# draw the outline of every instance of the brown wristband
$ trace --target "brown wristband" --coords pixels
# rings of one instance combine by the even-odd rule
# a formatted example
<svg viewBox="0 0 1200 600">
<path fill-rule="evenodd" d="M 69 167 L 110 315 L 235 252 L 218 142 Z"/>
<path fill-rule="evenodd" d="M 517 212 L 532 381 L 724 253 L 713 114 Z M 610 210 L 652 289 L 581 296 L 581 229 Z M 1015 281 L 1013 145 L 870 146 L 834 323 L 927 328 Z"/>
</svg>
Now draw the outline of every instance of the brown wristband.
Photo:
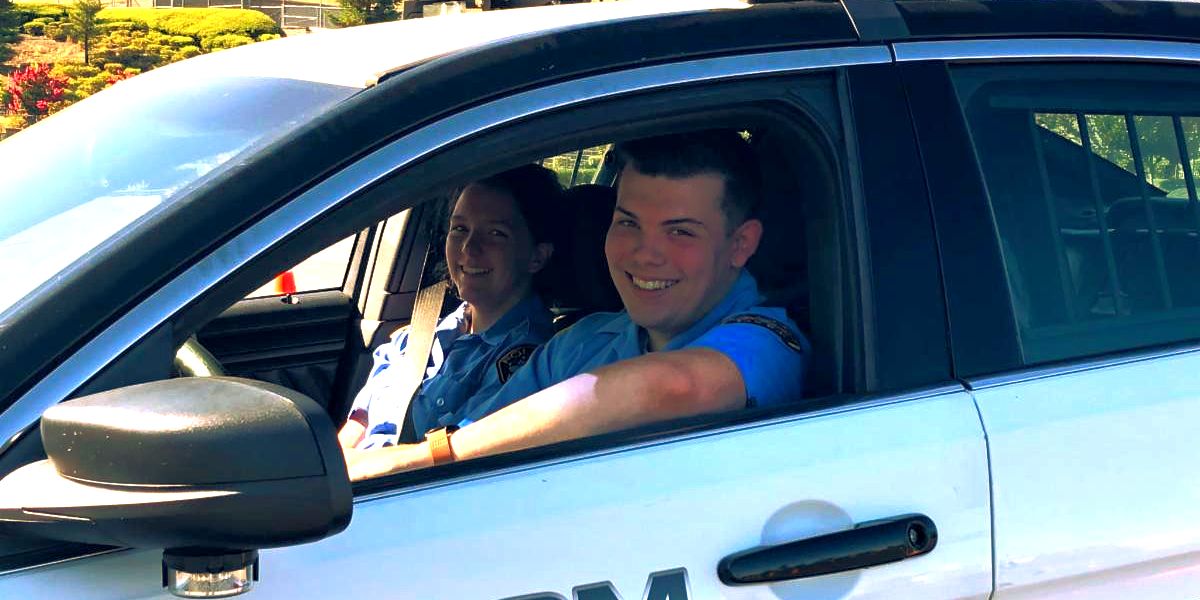
<svg viewBox="0 0 1200 600">
<path fill-rule="evenodd" d="M 450 442 L 450 435 L 459 428 L 456 427 L 444 427 L 429 431 L 426 435 L 426 441 L 428 442 L 433 465 L 439 465 L 454 462 L 455 458 Z"/>
</svg>

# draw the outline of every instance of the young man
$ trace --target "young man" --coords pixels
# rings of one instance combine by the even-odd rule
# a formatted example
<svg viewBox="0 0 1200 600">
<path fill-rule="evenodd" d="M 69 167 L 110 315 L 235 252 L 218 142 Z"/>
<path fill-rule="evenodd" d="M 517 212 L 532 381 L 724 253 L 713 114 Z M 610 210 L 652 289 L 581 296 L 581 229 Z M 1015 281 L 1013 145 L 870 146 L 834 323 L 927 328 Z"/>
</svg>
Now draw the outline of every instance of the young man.
<svg viewBox="0 0 1200 600">
<path fill-rule="evenodd" d="M 352 479 L 358 480 L 406 470 L 609 432 L 686 416 L 783 403 L 800 397 L 808 343 L 781 308 L 762 307 L 755 280 L 743 267 L 757 249 L 764 225 L 753 216 L 759 199 L 758 168 L 746 142 L 733 131 L 705 131 L 627 142 L 613 150 L 622 166 L 617 202 L 605 247 L 610 273 L 627 311 L 591 315 L 552 339 L 458 430 L 446 427 L 429 432 L 424 443 L 346 453 Z"/>
</svg>

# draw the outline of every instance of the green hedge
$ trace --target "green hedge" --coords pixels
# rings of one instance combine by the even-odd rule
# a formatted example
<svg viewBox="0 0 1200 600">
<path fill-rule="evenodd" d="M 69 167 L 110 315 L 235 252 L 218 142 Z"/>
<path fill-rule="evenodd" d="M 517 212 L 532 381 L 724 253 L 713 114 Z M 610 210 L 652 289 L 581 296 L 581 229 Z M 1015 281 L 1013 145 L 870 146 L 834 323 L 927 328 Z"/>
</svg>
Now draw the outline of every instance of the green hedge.
<svg viewBox="0 0 1200 600">
<path fill-rule="evenodd" d="M 205 39 L 202 43 L 201 48 L 208 52 L 251 44 L 256 41 L 252 38 L 244 35 L 236 34 L 221 34 Z"/>
<path fill-rule="evenodd" d="M 67 5 L 43 4 L 12 4 L 12 10 L 19 23 L 24 23 L 46 17 L 49 21 L 66 20 L 67 16 Z"/>
<path fill-rule="evenodd" d="M 212 45 L 212 38 L 223 35 L 238 35 L 256 39 L 262 35 L 282 33 L 281 29 L 266 15 L 255 10 L 215 8 L 185 8 L 163 9 L 141 8 L 106 8 L 99 13 L 98 17 L 101 22 L 115 22 L 126 21 L 143 24 L 148 29 L 176 37 L 188 37 L 201 47 Z"/>
</svg>

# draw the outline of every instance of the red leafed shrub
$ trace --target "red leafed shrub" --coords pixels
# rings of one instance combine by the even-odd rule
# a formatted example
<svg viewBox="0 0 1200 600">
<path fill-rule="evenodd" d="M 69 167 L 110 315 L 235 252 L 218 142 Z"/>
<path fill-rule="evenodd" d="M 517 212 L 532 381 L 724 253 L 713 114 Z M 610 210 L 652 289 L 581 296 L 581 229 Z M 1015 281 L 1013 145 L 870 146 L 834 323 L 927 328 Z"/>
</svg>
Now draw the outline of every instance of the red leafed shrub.
<svg viewBox="0 0 1200 600">
<path fill-rule="evenodd" d="M 50 65 L 31 64 L 17 69 L 9 76 L 7 83 L 8 101 L 5 108 L 9 114 L 22 116 L 28 123 L 32 123 L 58 109 L 63 101 L 68 81 L 64 78 L 52 74 Z"/>
<path fill-rule="evenodd" d="M 107 77 L 106 82 L 107 86 L 111 86 L 119 82 L 130 78 L 140 73 L 140 71 L 133 69 L 127 69 L 118 66 L 118 68 L 107 70 Z"/>
</svg>

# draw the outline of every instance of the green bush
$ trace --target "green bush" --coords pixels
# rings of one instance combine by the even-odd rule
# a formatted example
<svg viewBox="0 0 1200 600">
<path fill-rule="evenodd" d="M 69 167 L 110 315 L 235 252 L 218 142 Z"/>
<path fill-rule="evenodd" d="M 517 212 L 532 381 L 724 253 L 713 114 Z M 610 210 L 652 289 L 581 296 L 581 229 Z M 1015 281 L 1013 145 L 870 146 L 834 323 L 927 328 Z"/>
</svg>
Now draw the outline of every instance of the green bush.
<svg viewBox="0 0 1200 600">
<path fill-rule="evenodd" d="M 44 26 L 44 35 L 56 41 L 63 42 L 67 41 L 69 37 L 69 32 L 62 22 L 52 22 Z"/>
<path fill-rule="evenodd" d="M 254 43 L 255 40 L 249 36 L 237 34 L 222 34 L 203 39 L 201 43 L 201 48 L 209 52 L 246 45 Z"/>
<path fill-rule="evenodd" d="M 68 80 L 65 95 L 67 100 L 73 102 L 83 99 L 107 87 L 108 74 L 97 68 L 88 65 L 68 64 L 59 64 L 52 69 L 52 73 Z"/>
<path fill-rule="evenodd" d="M 52 21 L 63 20 L 67 18 L 67 5 L 41 4 L 14 4 L 12 10 L 20 23 L 24 23 L 42 18 L 48 18 Z"/>
<path fill-rule="evenodd" d="M 133 21 L 110 21 L 108 22 L 101 22 L 100 28 L 102 32 L 123 31 L 130 31 L 139 30 L 143 31 L 147 30 L 146 24 Z"/>
<path fill-rule="evenodd" d="M 179 35 L 168 36 L 166 41 L 171 45 L 180 48 L 187 46 L 193 46 L 196 44 L 196 40 L 192 37 Z"/>
<path fill-rule="evenodd" d="M 280 39 L 283 37 L 279 34 L 271 33 L 266 34 L 258 35 L 257 40 L 258 42 L 268 41 L 276 39 Z"/>
<path fill-rule="evenodd" d="M 21 28 L 24 33 L 34 36 L 44 36 L 46 24 L 39 21 L 31 21 L 23 24 Z"/>
<path fill-rule="evenodd" d="M 230 47 L 231 40 L 227 39 L 214 46 L 212 38 L 223 35 L 232 34 L 248 37 L 253 41 L 267 35 L 279 35 L 283 32 L 269 17 L 259 11 L 240 9 L 212 8 L 179 8 L 166 10 L 149 8 L 107 8 L 99 13 L 100 22 L 131 21 L 153 32 L 158 32 L 173 37 L 168 43 L 174 46 L 181 46 L 172 39 L 178 37 L 190 37 L 188 45 L 198 45 L 205 49 L 213 46 L 217 49 Z"/>
<path fill-rule="evenodd" d="M 99 73 L 100 69 L 92 66 L 73 63 L 61 63 L 54 66 L 52 72 L 63 77 L 72 79 L 93 76 Z"/>
<path fill-rule="evenodd" d="M 236 9 L 178 9 L 164 12 L 151 27 L 170 34 L 191 36 L 202 40 L 224 34 L 237 34 L 253 38 L 266 33 L 281 33 L 280 28 L 268 17 L 259 11 Z"/>
<path fill-rule="evenodd" d="M 169 38 L 163 34 L 153 31 L 131 30 L 133 31 L 114 31 L 97 38 L 91 58 L 92 64 L 98 66 L 108 63 L 118 63 L 126 67 L 143 70 L 150 69 L 172 61 L 176 50 L 165 42 Z"/>
<path fill-rule="evenodd" d="M 178 49 L 172 56 L 172 61 L 179 61 L 201 55 L 203 52 L 198 46 L 192 45 L 184 46 Z"/>
<path fill-rule="evenodd" d="M 101 22 L 106 23 L 127 21 L 139 24 L 143 28 L 147 28 L 161 9 L 147 8 L 106 8 L 99 13 L 98 17 Z"/>
</svg>

